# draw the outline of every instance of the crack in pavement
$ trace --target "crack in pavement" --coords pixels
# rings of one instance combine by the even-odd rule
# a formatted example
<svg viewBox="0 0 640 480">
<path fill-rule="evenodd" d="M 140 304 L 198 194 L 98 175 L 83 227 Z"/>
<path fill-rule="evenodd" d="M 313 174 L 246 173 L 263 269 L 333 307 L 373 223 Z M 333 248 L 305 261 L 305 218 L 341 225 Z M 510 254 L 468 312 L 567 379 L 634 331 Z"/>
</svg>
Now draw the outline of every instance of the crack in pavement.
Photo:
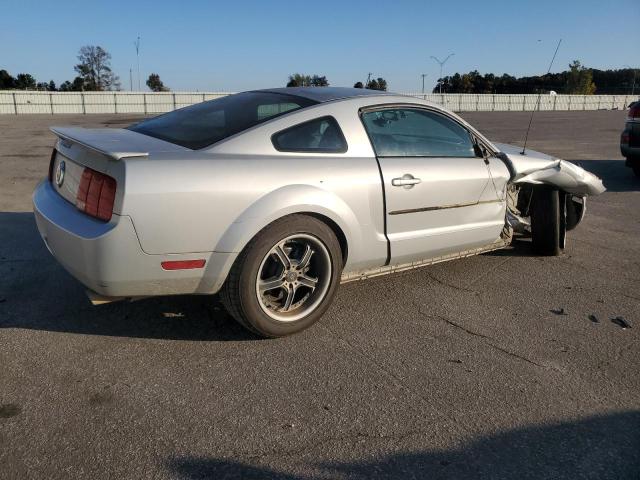
<svg viewBox="0 0 640 480">
<path fill-rule="evenodd" d="M 461 330 L 468 334 L 468 335 L 478 337 L 487 340 L 497 340 L 494 338 L 471 330 L 457 323 L 452 320 L 441 315 L 434 315 L 423 312 L 419 305 L 414 304 L 421 315 L 439 319 L 443 321 L 447 324 L 453 327 Z M 548 369 L 553 367 L 546 366 L 538 363 L 526 357 L 499 346 L 491 342 L 484 342 L 489 346 L 500 352 L 528 363 L 535 366 Z"/>
<path fill-rule="evenodd" d="M 456 290 L 468 292 L 473 293 L 479 293 L 475 290 L 473 290 L 465 287 L 461 287 L 444 281 L 436 277 L 430 272 L 427 271 L 426 273 L 429 278 L 433 280 L 439 284 Z"/>
<path fill-rule="evenodd" d="M 504 261 L 500 262 L 482 273 L 474 279 L 467 284 L 467 286 L 469 286 L 475 283 L 486 276 L 490 273 L 496 270 L 503 265 L 510 261 L 513 257 L 507 257 Z"/>
</svg>

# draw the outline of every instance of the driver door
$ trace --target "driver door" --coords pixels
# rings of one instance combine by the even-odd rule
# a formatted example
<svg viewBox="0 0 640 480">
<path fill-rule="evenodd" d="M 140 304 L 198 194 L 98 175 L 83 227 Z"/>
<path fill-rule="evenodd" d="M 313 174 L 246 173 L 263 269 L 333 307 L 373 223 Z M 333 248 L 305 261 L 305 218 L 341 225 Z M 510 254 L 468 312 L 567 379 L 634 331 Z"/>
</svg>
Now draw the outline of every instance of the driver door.
<svg viewBox="0 0 640 480">
<path fill-rule="evenodd" d="M 504 192 L 500 192 L 490 180 L 489 166 L 482 157 L 476 155 L 471 134 L 455 120 L 439 112 L 423 108 L 393 106 L 362 111 L 362 119 L 377 156 L 383 180 L 386 204 L 386 228 L 390 246 L 392 265 L 427 259 L 480 247 L 491 243 L 499 238 L 505 219 Z"/>
</svg>

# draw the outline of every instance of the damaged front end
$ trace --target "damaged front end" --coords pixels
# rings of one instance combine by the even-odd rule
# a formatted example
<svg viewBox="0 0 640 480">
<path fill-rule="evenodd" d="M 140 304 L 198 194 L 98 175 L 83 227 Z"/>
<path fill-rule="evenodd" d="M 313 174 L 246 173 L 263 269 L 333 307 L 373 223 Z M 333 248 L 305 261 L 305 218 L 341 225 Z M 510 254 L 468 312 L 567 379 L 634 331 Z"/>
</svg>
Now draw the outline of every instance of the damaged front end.
<svg viewBox="0 0 640 480">
<path fill-rule="evenodd" d="M 531 203 L 534 188 L 533 184 L 521 183 L 513 183 L 508 186 L 507 193 L 507 210 L 506 219 L 508 224 L 514 232 L 526 236 L 531 236 Z M 559 191 L 561 205 L 564 213 L 561 217 L 561 228 L 566 232 L 574 229 L 583 219 L 586 211 L 586 196 L 581 196 Z"/>
<path fill-rule="evenodd" d="M 564 244 L 564 234 L 573 229 L 583 220 L 586 210 L 586 197 L 592 195 L 598 195 L 606 190 L 600 178 L 572 163 L 538 152 L 530 150 L 523 154 L 520 148 L 505 144 L 494 144 L 501 151 L 498 155 L 507 165 L 511 174 L 511 179 L 507 192 L 507 224 L 513 232 L 526 236 L 531 236 L 531 207 L 534 189 L 540 186 L 547 186 L 558 190 L 560 206 L 560 235 L 561 243 Z"/>
</svg>

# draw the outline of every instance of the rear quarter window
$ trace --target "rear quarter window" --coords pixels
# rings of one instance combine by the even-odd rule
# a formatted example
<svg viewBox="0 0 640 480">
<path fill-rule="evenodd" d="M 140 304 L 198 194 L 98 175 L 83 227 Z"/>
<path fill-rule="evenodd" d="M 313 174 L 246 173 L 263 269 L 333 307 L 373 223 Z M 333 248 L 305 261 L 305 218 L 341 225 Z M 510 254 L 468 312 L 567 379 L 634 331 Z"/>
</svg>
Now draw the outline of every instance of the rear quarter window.
<svg viewBox="0 0 640 480">
<path fill-rule="evenodd" d="M 331 116 L 325 116 L 296 125 L 276 133 L 272 137 L 272 142 L 276 150 L 284 152 L 338 153 L 342 153 L 346 152 L 348 148 L 346 140 L 341 130 L 337 121 Z"/>
</svg>

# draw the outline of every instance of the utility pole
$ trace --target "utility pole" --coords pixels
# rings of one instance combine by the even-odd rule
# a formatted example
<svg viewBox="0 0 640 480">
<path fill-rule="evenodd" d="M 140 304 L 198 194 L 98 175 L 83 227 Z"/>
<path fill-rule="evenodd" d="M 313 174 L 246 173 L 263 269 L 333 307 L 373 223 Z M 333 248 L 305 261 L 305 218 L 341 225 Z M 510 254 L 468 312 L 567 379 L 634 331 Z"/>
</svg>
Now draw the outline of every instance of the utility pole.
<svg viewBox="0 0 640 480">
<path fill-rule="evenodd" d="M 139 56 L 140 40 L 140 36 L 138 36 L 136 41 L 134 43 L 136 49 L 137 61 L 137 69 L 138 91 L 141 91 L 140 76 L 140 67 Z"/>
<path fill-rule="evenodd" d="M 449 58 L 455 55 L 455 53 L 450 53 L 445 59 L 441 61 L 437 57 L 433 56 L 429 57 L 433 59 L 439 64 L 440 68 L 439 87 L 439 92 L 442 93 L 442 81 L 443 67 L 445 63 L 449 60 Z"/>
<path fill-rule="evenodd" d="M 132 68 L 130 68 L 130 91 L 132 91 Z"/>
<path fill-rule="evenodd" d="M 368 85 L 369 85 L 371 77 L 373 73 L 369 71 L 367 79 L 367 84 L 366 82 L 365 87 L 366 89 Z"/>
<path fill-rule="evenodd" d="M 423 73 L 422 75 L 421 73 L 422 81 L 422 94 L 426 93 L 425 92 L 425 77 L 428 75 Z"/>
</svg>

